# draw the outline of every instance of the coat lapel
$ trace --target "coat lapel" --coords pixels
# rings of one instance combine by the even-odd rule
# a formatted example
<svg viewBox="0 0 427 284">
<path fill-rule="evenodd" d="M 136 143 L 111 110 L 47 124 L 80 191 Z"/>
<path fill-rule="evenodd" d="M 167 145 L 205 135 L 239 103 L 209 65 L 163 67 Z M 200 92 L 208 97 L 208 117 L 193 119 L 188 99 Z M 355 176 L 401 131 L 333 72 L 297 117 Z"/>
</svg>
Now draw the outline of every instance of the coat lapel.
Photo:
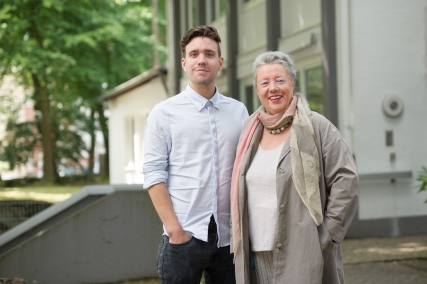
<svg viewBox="0 0 427 284">
<path fill-rule="evenodd" d="M 290 151 L 290 139 L 291 133 L 289 133 L 288 137 L 287 137 L 284 145 L 279 158 L 278 164 L 280 164 L 282 161 Z"/>
</svg>

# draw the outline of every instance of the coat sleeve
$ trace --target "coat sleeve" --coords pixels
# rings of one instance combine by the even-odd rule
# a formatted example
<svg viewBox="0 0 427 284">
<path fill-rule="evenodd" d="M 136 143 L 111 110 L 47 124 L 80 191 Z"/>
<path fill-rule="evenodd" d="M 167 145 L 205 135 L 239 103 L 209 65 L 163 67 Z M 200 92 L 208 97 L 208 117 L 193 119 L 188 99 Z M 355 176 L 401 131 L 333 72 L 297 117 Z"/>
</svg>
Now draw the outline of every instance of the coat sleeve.
<svg viewBox="0 0 427 284">
<path fill-rule="evenodd" d="M 359 184 L 357 172 L 354 160 L 351 151 L 337 128 L 331 123 L 326 118 L 322 117 L 320 132 L 320 141 L 321 145 L 320 149 L 323 162 L 323 169 L 322 176 L 326 191 L 326 201 L 324 215 L 324 224 L 328 230 L 331 236 L 333 241 L 341 243 L 357 211 L 359 191 Z"/>
</svg>

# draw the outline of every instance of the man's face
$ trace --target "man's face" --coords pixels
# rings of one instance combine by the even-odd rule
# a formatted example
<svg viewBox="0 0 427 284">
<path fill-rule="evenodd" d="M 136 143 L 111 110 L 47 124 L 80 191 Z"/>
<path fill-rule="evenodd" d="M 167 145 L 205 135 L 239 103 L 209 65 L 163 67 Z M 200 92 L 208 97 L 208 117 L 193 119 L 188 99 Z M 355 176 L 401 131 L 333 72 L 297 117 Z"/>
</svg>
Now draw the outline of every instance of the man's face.
<svg viewBox="0 0 427 284">
<path fill-rule="evenodd" d="M 190 80 L 190 86 L 195 90 L 201 87 L 215 86 L 215 81 L 217 74 L 221 69 L 223 65 L 223 58 L 218 55 L 218 43 L 212 39 L 207 37 L 194 37 L 185 48 L 185 57 L 181 61 L 183 70 L 187 73 Z"/>
</svg>

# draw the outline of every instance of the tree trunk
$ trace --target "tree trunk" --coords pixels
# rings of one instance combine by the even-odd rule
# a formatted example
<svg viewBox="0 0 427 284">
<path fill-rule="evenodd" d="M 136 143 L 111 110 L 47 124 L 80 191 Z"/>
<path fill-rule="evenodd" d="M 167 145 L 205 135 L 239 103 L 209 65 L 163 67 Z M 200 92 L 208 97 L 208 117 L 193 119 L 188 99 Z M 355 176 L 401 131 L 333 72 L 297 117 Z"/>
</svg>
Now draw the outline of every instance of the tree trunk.
<svg viewBox="0 0 427 284">
<path fill-rule="evenodd" d="M 53 152 L 54 145 L 52 126 L 50 118 L 50 102 L 48 96 L 47 88 L 45 86 L 41 86 L 40 80 L 38 78 L 36 74 L 32 74 L 32 76 L 34 87 L 34 97 L 36 104 L 36 108 L 41 111 L 42 116 L 41 125 L 42 142 L 43 154 L 43 181 L 48 184 L 52 184 L 55 183 L 55 164 Z"/>
<path fill-rule="evenodd" d="M 103 175 L 107 177 L 109 177 L 109 144 L 108 131 L 107 120 L 104 114 L 104 109 L 102 104 L 97 102 L 96 106 L 97 110 L 102 133 L 103 133 L 104 145 L 106 153 L 105 154 L 105 163 L 104 167 L 105 171 L 100 173 Z"/>
<path fill-rule="evenodd" d="M 90 122 L 89 128 L 89 132 L 91 140 L 91 143 L 89 151 L 89 163 L 88 178 L 90 181 L 93 180 L 94 175 L 93 171 L 94 167 L 95 149 L 96 140 L 95 133 L 95 111 L 94 107 L 91 107 L 90 119 L 89 124 Z"/>
<path fill-rule="evenodd" d="M 152 0 L 153 17 L 152 20 L 152 34 L 155 40 L 158 41 L 159 37 L 158 17 L 158 0 Z M 159 53 L 156 47 L 153 54 L 153 67 L 158 67 L 160 64 Z"/>
</svg>

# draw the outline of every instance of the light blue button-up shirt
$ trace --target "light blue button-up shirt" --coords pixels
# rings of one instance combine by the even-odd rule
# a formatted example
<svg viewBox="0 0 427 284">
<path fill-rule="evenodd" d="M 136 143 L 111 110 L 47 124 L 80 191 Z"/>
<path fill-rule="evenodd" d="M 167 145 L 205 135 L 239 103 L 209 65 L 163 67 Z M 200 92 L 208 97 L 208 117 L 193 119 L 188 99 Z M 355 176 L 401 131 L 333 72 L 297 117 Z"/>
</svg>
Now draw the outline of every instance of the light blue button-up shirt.
<svg viewBox="0 0 427 284">
<path fill-rule="evenodd" d="M 165 182 L 175 212 L 180 223 L 185 231 L 194 237 L 207 242 L 210 217 L 213 214 L 217 223 L 218 235 L 218 247 L 229 246 L 230 236 L 230 188 L 232 172 L 239 135 L 248 116 L 246 107 L 240 102 L 216 92 L 214 96 L 209 100 L 198 94 L 188 85 L 185 91 L 156 105 L 150 113 L 147 122 L 144 139 L 144 188 L 148 188 L 158 183 Z"/>
</svg>

